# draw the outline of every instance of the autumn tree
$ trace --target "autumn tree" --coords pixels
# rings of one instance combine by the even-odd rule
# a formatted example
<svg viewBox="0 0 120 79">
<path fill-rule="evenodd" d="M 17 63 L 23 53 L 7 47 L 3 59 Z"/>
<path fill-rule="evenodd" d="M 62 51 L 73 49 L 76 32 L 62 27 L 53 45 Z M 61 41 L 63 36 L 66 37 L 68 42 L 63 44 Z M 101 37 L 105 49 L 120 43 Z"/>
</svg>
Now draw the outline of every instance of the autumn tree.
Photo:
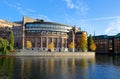
<svg viewBox="0 0 120 79">
<path fill-rule="evenodd" d="M 54 43 L 52 41 L 50 44 L 49 42 L 48 48 L 50 51 L 54 50 Z"/>
<path fill-rule="evenodd" d="M 96 46 L 93 39 L 91 33 L 88 38 L 88 50 L 91 51 L 95 51 L 96 50 Z"/>
<path fill-rule="evenodd" d="M 96 46 L 94 42 L 90 45 L 90 47 L 91 51 L 95 51 L 96 50 Z"/>
<path fill-rule="evenodd" d="M 87 50 L 87 37 L 86 32 L 82 32 L 80 39 L 80 47 L 83 53 L 84 52 Z"/>
<path fill-rule="evenodd" d="M 75 45 L 72 41 L 68 46 L 71 50 L 72 48 L 72 51 L 74 51 Z"/>
<path fill-rule="evenodd" d="M 32 46 L 32 45 L 31 41 L 26 41 L 26 48 L 31 48 Z"/>
<path fill-rule="evenodd" d="M 84 57 L 81 61 L 81 67 L 84 69 L 86 69 L 88 65 L 88 63 L 86 59 Z"/>
</svg>

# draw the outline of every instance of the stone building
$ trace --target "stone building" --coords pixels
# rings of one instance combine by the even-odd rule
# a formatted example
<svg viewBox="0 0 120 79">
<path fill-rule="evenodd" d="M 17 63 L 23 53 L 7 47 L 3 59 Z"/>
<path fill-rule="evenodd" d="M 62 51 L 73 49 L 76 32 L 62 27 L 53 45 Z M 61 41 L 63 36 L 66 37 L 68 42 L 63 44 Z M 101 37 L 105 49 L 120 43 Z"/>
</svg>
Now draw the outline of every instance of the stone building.
<svg viewBox="0 0 120 79">
<path fill-rule="evenodd" d="M 1 23 L 0 21 L 0 27 L 4 28 L 6 30 L 12 30 L 14 34 L 15 42 L 14 44 L 15 48 L 22 48 L 22 49 L 26 48 L 26 42 L 29 41 L 32 43 L 32 49 L 38 50 L 38 49 L 42 51 L 48 51 L 48 46 L 52 41 L 54 44 L 54 50 L 57 51 L 68 51 L 68 45 L 71 41 L 75 43 L 75 45 L 79 43 L 78 41 L 80 38 L 81 32 L 79 28 L 67 25 L 54 22 L 48 22 L 43 20 L 35 19 L 24 16 L 22 20 L 23 21 L 9 22 L 1 20 L 0 19 Z M 5 33 L 1 34 L 0 35 L 0 36 L 8 39 L 9 37 L 10 36 L 6 36 L 10 33 L 5 31 Z M 79 50 L 77 46 L 74 47 L 77 48 L 77 52 Z M 73 50 L 76 51 L 76 49 Z"/>
<path fill-rule="evenodd" d="M 79 28 L 74 27 L 69 31 L 68 36 L 68 48 L 69 46 L 69 45 L 72 41 L 74 43 L 75 47 L 75 48 L 71 50 L 70 48 L 69 51 L 81 52 L 80 43 L 80 41 L 82 33 L 83 32 L 86 34 L 86 39 L 87 37 L 87 32 L 86 31 L 81 31 L 81 29 Z"/>
<path fill-rule="evenodd" d="M 119 32 L 116 36 L 115 34 L 114 41 L 114 47 L 113 45 L 114 49 L 114 53 L 120 53 L 120 34 Z"/>
<path fill-rule="evenodd" d="M 95 43 L 97 48 L 96 51 L 96 53 L 104 53 L 115 54 L 119 54 L 120 52 L 120 34 L 116 34 L 118 35 L 110 36 L 106 35 L 94 36 L 93 37 Z"/>
<path fill-rule="evenodd" d="M 13 23 L 3 20 L 0 19 L 0 38 L 9 39 L 9 35 L 11 29 L 12 30 Z"/>
<path fill-rule="evenodd" d="M 61 50 L 59 51 L 68 50 L 66 49 L 67 47 L 67 34 L 72 27 L 70 26 L 57 23 L 51 22 L 45 22 L 42 20 L 37 20 L 39 21 L 31 22 L 27 22 L 25 25 L 25 44 L 26 42 L 26 41 L 30 41 L 32 42 L 32 46 L 35 48 L 40 48 L 40 50 L 45 51 L 49 50 L 48 49 L 48 46 L 52 41 L 54 44 L 55 49 L 53 49 L 57 51 Z"/>
<path fill-rule="evenodd" d="M 67 51 L 69 40 L 67 39 L 70 39 L 69 36 L 70 38 L 69 34 L 70 36 L 70 31 L 74 30 L 72 31 L 75 32 L 74 35 L 77 31 L 81 31 L 78 28 L 63 24 L 52 22 L 47 22 L 43 20 L 29 18 L 24 16 L 22 21 L 14 22 L 15 23 L 12 29 L 14 33 L 15 37 L 15 47 L 24 48 L 22 49 L 26 48 L 26 42 L 29 41 L 32 43 L 32 48 L 34 49 L 38 49 L 42 51 L 48 51 L 48 45 L 52 42 L 54 43 L 55 51 Z"/>
</svg>

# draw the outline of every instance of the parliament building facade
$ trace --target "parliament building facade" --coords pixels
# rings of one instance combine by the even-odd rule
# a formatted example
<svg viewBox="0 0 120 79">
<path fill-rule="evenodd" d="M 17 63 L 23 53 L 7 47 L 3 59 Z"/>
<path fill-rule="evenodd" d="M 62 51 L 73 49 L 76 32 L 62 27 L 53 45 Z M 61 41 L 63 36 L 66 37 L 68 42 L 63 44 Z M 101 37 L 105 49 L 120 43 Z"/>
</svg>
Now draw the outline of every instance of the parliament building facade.
<svg viewBox="0 0 120 79">
<path fill-rule="evenodd" d="M 24 16 L 22 21 L 14 22 L 14 24 L 12 28 L 13 32 L 14 32 L 15 40 L 15 47 L 18 48 L 24 48 L 22 49 L 26 48 L 26 42 L 29 41 L 32 43 L 32 49 L 37 49 L 43 51 L 48 51 L 48 46 L 52 41 L 54 45 L 54 51 L 68 51 L 68 44 L 73 41 L 73 37 L 75 41 L 75 37 L 74 35 L 80 32 L 81 32 L 80 29 L 75 27 L 63 24 L 52 22 L 47 22 L 43 20 L 29 18 Z"/>
</svg>

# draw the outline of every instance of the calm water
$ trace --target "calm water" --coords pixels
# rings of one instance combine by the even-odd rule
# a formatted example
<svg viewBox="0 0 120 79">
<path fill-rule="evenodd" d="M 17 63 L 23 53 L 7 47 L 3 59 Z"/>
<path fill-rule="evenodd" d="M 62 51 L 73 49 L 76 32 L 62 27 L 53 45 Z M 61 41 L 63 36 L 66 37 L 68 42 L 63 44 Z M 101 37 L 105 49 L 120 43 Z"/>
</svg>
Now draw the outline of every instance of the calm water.
<svg viewBox="0 0 120 79">
<path fill-rule="evenodd" d="M 51 58 L 33 57 L 0 57 L 0 79 L 120 79 L 120 56 L 107 56 L 97 55 L 96 58 L 64 58 L 66 57 L 60 58 Z"/>
</svg>

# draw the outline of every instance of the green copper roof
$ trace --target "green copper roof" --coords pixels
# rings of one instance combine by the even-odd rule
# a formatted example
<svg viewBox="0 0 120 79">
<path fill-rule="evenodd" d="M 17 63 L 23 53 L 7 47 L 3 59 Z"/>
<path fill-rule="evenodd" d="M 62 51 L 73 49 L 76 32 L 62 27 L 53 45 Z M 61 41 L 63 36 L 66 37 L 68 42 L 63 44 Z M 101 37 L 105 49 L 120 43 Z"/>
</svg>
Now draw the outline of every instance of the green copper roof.
<svg viewBox="0 0 120 79">
<path fill-rule="evenodd" d="M 116 36 L 116 37 L 120 37 L 120 33 L 119 32 Z"/>
</svg>

